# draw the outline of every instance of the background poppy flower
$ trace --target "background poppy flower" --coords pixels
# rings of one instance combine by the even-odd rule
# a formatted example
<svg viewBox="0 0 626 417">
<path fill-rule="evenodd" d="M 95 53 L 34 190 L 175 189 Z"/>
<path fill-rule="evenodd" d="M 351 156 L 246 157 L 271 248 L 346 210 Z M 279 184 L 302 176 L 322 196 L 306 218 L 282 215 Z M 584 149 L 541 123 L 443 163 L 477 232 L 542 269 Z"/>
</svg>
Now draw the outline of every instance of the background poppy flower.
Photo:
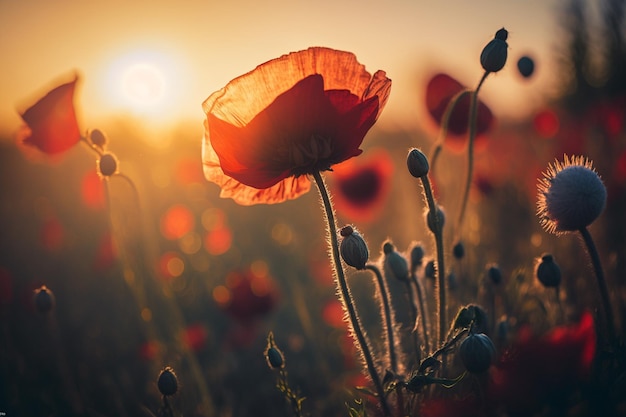
<svg viewBox="0 0 626 417">
<path fill-rule="evenodd" d="M 426 92 L 426 103 L 427 109 L 434 121 L 440 126 L 442 122 L 443 116 L 450 101 L 456 94 L 466 89 L 460 82 L 448 75 L 443 73 L 438 73 L 431 78 L 427 85 Z M 448 127 L 448 133 L 459 136 L 464 135 L 468 132 L 469 120 L 470 94 L 467 94 L 460 98 L 450 116 Z M 476 132 L 479 135 L 485 133 L 490 127 L 493 121 L 493 115 L 489 108 L 479 98 L 478 102 Z"/>
<path fill-rule="evenodd" d="M 79 142 L 81 138 L 73 102 L 75 89 L 78 78 L 77 75 L 73 81 L 59 86 L 55 88 L 21 114 L 22 119 L 26 122 L 27 127 L 20 135 L 24 143 L 36 147 L 46 154 L 57 154 L 65 151 Z"/>
<path fill-rule="evenodd" d="M 250 72 L 233 80 L 222 89 L 212 94 L 202 105 L 206 115 L 203 148 L 204 173 L 207 180 L 217 183 L 222 188 L 221 197 L 231 197 L 240 204 L 276 203 L 295 198 L 309 190 L 311 184 L 305 174 L 328 169 L 333 165 L 360 154 L 359 147 L 366 133 L 376 121 L 386 102 L 391 88 L 391 82 L 382 70 L 370 75 L 352 53 L 333 50 L 328 48 L 314 47 L 266 62 Z"/>
<path fill-rule="evenodd" d="M 348 160 L 333 168 L 332 183 L 333 194 L 336 207 L 338 213 L 353 221 L 365 222 L 370 221 L 377 217 L 385 202 L 390 190 L 390 182 L 394 169 L 393 160 L 387 151 L 381 148 L 369 151 L 361 160 Z"/>
</svg>

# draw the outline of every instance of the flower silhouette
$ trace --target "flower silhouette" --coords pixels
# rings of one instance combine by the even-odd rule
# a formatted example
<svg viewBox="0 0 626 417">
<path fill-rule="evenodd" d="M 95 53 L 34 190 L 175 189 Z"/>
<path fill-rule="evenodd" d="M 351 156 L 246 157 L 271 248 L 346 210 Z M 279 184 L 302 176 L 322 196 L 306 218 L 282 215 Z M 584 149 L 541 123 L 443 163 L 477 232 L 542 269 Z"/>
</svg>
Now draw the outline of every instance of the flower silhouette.
<svg viewBox="0 0 626 417">
<path fill-rule="evenodd" d="M 78 77 L 77 75 L 73 81 L 60 85 L 52 90 L 21 114 L 22 119 L 26 122 L 26 127 L 20 136 L 24 143 L 36 147 L 45 153 L 50 155 L 62 153 L 70 148 L 80 141 L 81 137 L 76 116 L 73 100 Z"/>
<path fill-rule="evenodd" d="M 351 53 L 316 46 L 306 50 L 292 53 L 264 63 L 252 71 L 233 80 L 222 89 L 212 94 L 202 105 L 206 115 L 203 149 L 204 176 L 221 187 L 221 197 L 231 197 L 240 204 L 276 203 L 295 198 L 310 190 L 310 183 L 305 174 L 327 170 L 333 165 L 358 155 L 362 152 L 359 148 L 366 133 L 374 124 L 385 105 L 391 88 L 391 80 L 387 78 L 384 71 L 377 71 L 372 77 Z"/>
</svg>

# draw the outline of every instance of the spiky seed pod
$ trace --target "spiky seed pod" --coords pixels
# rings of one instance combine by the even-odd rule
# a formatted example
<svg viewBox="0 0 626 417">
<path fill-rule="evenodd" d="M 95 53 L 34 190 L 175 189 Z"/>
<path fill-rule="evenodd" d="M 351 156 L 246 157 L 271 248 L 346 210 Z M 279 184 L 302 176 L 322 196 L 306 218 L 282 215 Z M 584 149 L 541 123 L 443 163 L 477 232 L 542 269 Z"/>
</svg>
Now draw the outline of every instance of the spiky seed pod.
<svg viewBox="0 0 626 417">
<path fill-rule="evenodd" d="M 158 388 L 162 395 L 167 396 L 173 395 L 177 392 L 178 388 L 178 379 L 173 369 L 168 366 L 163 369 L 160 373 L 158 377 L 157 384 Z"/>
<path fill-rule="evenodd" d="M 484 48 L 480 56 L 480 61 L 483 68 L 488 72 L 498 72 L 503 68 L 506 62 L 508 53 L 508 45 L 506 41 L 508 37 L 508 31 L 503 28 L 496 32 L 494 39 L 489 42 Z"/>
<path fill-rule="evenodd" d="M 424 177 L 428 174 L 429 170 L 429 165 L 428 160 L 424 153 L 420 149 L 414 148 L 409 151 L 407 158 L 407 166 L 410 173 L 413 177 L 418 178 Z"/>
<path fill-rule="evenodd" d="M 385 273 L 401 281 L 409 281 L 409 269 L 407 260 L 399 253 L 395 249 L 391 242 L 385 242 L 383 245 L 384 258 L 383 263 Z"/>
<path fill-rule="evenodd" d="M 569 157 L 565 154 L 563 162 L 555 161 L 544 174 L 538 185 L 537 214 L 544 229 L 550 233 L 559 234 L 574 231 L 578 231 L 590 225 L 602 212 L 606 206 L 607 192 L 602 180 L 594 169 L 591 161 L 581 156 Z"/>
<path fill-rule="evenodd" d="M 540 262 L 537 263 L 535 274 L 537 278 L 541 283 L 544 287 L 551 288 L 558 287 L 561 282 L 561 270 L 558 264 L 554 260 L 552 255 L 548 254 L 544 254 L 541 258 Z"/>
<path fill-rule="evenodd" d="M 490 282 L 491 282 L 496 285 L 499 285 L 502 281 L 502 273 L 498 265 L 494 264 L 492 264 L 488 266 L 487 271 L 487 276 Z"/>
<path fill-rule="evenodd" d="M 487 371 L 494 361 L 496 356 L 496 350 L 494 344 L 488 336 L 482 333 L 472 333 L 464 339 L 459 348 L 459 355 L 462 362 L 466 369 L 471 373 L 477 374 Z"/>
<path fill-rule="evenodd" d="M 100 158 L 98 162 L 98 167 L 100 175 L 104 177 L 109 177 L 113 175 L 118 172 L 118 161 L 115 155 L 111 153 L 104 153 Z"/>
<path fill-rule="evenodd" d="M 369 257 L 369 252 L 367 244 L 361 235 L 351 226 L 344 226 L 340 231 L 341 238 L 340 249 L 340 255 L 346 264 L 360 270 L 364 270 Z"/>
<path fill-rule="evenodd" d="M 410 254 L 411 268 L 413 270 L 422 265 L 425 252 L 423 247 L 419 242 L 412 247 Z"/>
<path fill-rule="evenodd" d="M 56 303 L 55 297 L 53 292 L 44 285 L 39 288 L 35 290 L 33 298 L 34 305 L 36 309 L 39 313 L 46 313 L 52 310 Z"/>
</svg>

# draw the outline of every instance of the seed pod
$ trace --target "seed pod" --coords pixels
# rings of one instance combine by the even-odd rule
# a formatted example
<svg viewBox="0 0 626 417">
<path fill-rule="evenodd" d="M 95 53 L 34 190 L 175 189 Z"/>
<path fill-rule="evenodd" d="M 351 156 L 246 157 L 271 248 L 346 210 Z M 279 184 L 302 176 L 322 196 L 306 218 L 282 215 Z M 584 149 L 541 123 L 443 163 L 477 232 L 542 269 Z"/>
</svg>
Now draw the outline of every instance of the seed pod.
<svg viewBox="0 0 626 417">
<path fill-rule="evenodd" d="M 431 210 L 428 210 L 426 215 L 427 225 L 429 229 L 432 233 L 436 233 L 435 216 L 433 215 Z M 438 225 L 441 231 L 445 223 L 445 214 L 442 208 L 437 205 L 436 211 L 438 219 Z"/>
<path fill-rule="evenodd" d="M 91 143 L 101 149 L 105 148 L 108 142 L 108 139 L 106 135 L 101 130 L 97 129 L 94 129 L 89 132 L 88 136 Z"/>
<path fill-rule="evenodd" d="M 537 278 L 545 287 L 550 288 L 558 287 L 561 282 L 561 271 L 559 266 L 554 260 L 552 255 L 548 254 L 544 254 L 541 258 L 541 261 L 537 264 L 536 273 Z"/>
<path fill-rule="evenodd" d="M 416 243 L 411 250 L 410 255 L 411 265 L 411 269 L 414 270 L 423 263 L 423 260 L 425 252 L 423 247 L 420 243 Z"/>
<path fill-rule="evenodd" d="M 369 258 L 369 251 L 366 243 L 362 236 L 351 226 L 345 226 L 339 231 L 342 238 L 340 245 L 340 255 L 346 264 L 355 268 L 358 270 L 363 270 Z"/>
<path fill-rule="evenodd" d="M 178 379 L 174 371 L 171 367 L 165 367 L 160 373 L 158 377 L 157 384 L 158 388 L 162 395 L 167 396 L 173 395 L 177 392 L 178 388 Z"/>
<path fill-rule="evenodd" d="M 429 165 L 428 160 L 424 153 L 420 149 L 414 148 L 409 151 L 407 158 L 407 166 L 410 173 L 413 177 L 418 178 L 424 177 L 428 174 L 429 170 Z"/>
<path fill-rule="evenodd" d="M 463 364 L 470 373 L 481 373 L 487 371 L 495 359 L 496 354 L 496 350 L 494 345 L 490 338 L 486 335 L 481 333 L 477 334 L 472 333 L 468 337 L 464 339 L 459 348 L 459 355 Z"/>
<path fill-rule="evenodd" d="M 494 284 L 497 285 L 501 283 L 502 281 L 502 273 L 499 267 L 495 264 L 491 264 L 487 269 L 487 276 L 490 281 Z"/>
<path fill-rule="evenodd" d="M 384 269 L 386 274 L 395 278 L 401 281 L 408 281 L 409 275 L 408 262 L 402 255 L 397 252 L 391 242 L 385 242 L 383 246 L 384 258 L 383 263 Z"/>
<path fill-rule="evenodd" d="M 281 351 L 276 347 L 273 346 L 268 349 L 266 353 L 266 357 L 268 364 L 271 368 L 278 369 L 284 367 L 284 357 Z"/>
<path fill-rule="evenodd" d="M 435 279 L 436 271 L 435 262 L 434 260 L 430 260 L 426 265 L 424 271 L 424 275 L 426 278 Z"/>
<path fill-rule="evenodd" d="M 101 156 L 98 162 L 98 167 L 100 175 L 107 177 L 111 176 L 118 172 L 118 161 L 114 154 L 110 153 L 106 153 Z"/>
<path fill-rule="evenodd" d="M 503 28 L 496 32 L 494 39 L 489 42 L 484 48 L 480 56 L 480 61 L 483 68 L 488 72 L 498 72 L 503 68 L 506 62 L 508 53 L 508 45 L 506 41 L 508 37 L 508 32 Z"/>
<path fill-rule="evenodd" d="M 518 61 L 517 63 L 517 67 L 519 72 L 524 78 L 528 78 L 531 77 L 534 71 L 534 67 L 535 67 L 534 61 L 530 57 L 526 56 L 522 56 Z"/>
</svg>

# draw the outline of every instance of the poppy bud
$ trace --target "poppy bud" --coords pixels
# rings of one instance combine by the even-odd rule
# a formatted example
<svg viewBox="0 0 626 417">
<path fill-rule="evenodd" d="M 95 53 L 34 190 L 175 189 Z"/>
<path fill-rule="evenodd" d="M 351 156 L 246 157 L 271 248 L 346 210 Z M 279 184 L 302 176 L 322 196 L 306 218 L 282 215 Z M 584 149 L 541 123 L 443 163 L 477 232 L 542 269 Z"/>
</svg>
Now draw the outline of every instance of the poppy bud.
<svg viewBox="0 0 626 417">
<path fill-rule="evenodd" d="M 488 332 L 489 326 L 489 322 L 487 314 L 481 306 L 472 304 L 460 308 L 454 320 L 454 329 L 465 328 L 471 328 L 472 332 L 483 333 Z"/>
<path fill-rule="evenodd" d="M 453 247 L 453 256 L 457 259 L 462 259 L 464 256 L 465 252 L 463 243 L 459 241 Z"/>
<path fill-rule="evenodd" d="M 101 130 L 97 129 L 94 129 L 90 131 L 88 136 L 91 143 L 101 149 L 105 148 L 108 142 L 108 139 L 106 135 Z"/>
<path fill-rule="evenodd" d="M 55 297 L 52 291 L 44 285 L 39 288 L 35 290 L 34 297 L 33 301 L 36 309 L 39 313 L 46 313 L 53 309 L 55 305 Z"/>
<path fill-rule="evenodd" d="M 98 162 L 99 173 L 104 177 L 108 177 L 118 172 L 118 163 L 117 159 L 114 154 L 110 153 L 103 154 Z"/>
<path fill-rule="evenodd" d="M 436 269 L 434 260 L 430 260 L 426 265 L 424 271 L 424 275 L 426 278 L 435 279 Z"/>
<path fill-rule="evenodd" d="M 385 273 L 401 281 L 407 281 L 409 278 L 408 262 L 404 257 L 397 252 L 391 242 L 385 242 L 383 246 L 384 257 L 384 261 L 383 261 Z"/>
<path fill-rule="evenodd" d="M 340 245 L 340 254 L 345 263 L 359 270 L 364 270 L 369 257 L 369 251 L 366 243 L 361 235 L 351 226 L 345 226 L 339 231 L 342 238 Z"/>
<path fill-rule="evenodd" d="M 524 78 L 528 78 L 531 77 L 534 71 L 534 67 L 535 67 L 534 61 L 530 57 L 526 56 L 522 56 L 518 61 L 517 63 L 517 67 L 519 72 Z"/>
<path fill-rule="evenodd" d="M 536 275 L 539 281 L 546 287 L 559 287 L 561 280 L 561 272 L 560 268 L 556 262 L 554 262 L 553 256 L 549 254 L 545 254 L 541 256 L 541 260 L 538 264 L 536 270 Z"/>
<path fill-rule="evenodd" d="M 171 367 L 165 367 L 160 373 L 158 377 L 157 384 L 158 388 L 162 395 L 167 396 L 173 395 L 177 392 L 178 388 L 178 379 L 174 371 Z"/>
<path fill-rule="evenodd" d="M 266 359 L 268 364 L 270 368 L 277 369 L 284 367 L 284 358 L 282 353 L 277 347 L 271 346 L 266 352 Z"/>
<path fill-rule="evenodd" d="M 508 45 L 506 41 L 508 37 L 508 31 L 503 28 L 496 32 L 495 38 L 486 45 L 481 53 L 480 60 L 482 67 L 488 72 L 499 72 L 504 66 L 507 59 L 508 50 Z"/>
<path fill-rule="evenodd" d="M 482 333 L 478 334 L 471 333 L 468 337 L 464 339 L 459 348 L 459 355 L 462 362 L 466 369 L 471 373 L 482 373 L 489 369 L 489 368 L 495 359 L 496 351 L 494 344 L 488 336 Z"/>
<path fill-rule="evenodd" d="M 418 244 L 414 245 L 410 252 L 411 268 L 413 270 L 415 269 L 423 263 L 423 258 L 425 253 L 424 249 L 422 245 L 418 243 Z"/>
<path fill-rule="evenodd" d="M 413 177 L 418 178 L 424 177 L 428 174 L 429 170 L 429 165 L 428 160 L 424 153 L 418 149 L 414 148 L 409 151 L 407 159 L 407 166 L 410 173 Z"/>
<path fill-rule="evenodd" d="M 502 281 L 502 273 L 500 269 L 496 264 L 491 264 L 487 269 L 487 276 L 490 281 L 494 284 L 497 285 L 501 283 Z"/>
<path fill-rule="evenodd" d="M 426 215 L 427 225 L 429 229 L 432 233 L 436 233 L 435 215 L 433 217 L 432 211 L 428 210 Z M 438 226 L 441 231 L 445 223 L 445 214 L 442 208 L 438 204 L 436 210 L 438 221 Z"/>
</svg>

